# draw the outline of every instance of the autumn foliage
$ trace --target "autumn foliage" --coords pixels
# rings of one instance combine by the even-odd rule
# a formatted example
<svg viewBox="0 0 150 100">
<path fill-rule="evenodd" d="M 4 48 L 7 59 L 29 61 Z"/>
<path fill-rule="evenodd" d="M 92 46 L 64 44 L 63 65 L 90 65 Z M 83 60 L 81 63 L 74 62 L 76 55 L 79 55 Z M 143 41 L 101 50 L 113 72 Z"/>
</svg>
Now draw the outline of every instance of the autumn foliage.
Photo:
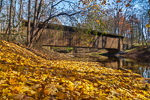
<svg viewBox="0 0 150 100">
<path fill-rule="evenodd" d="M 20 100 L 50 100 L 59 99 L 64 100 L 64 99 L 68 100 L 72 99 L 79 100 L 77 99 L 104 100 L 119 100 L 121 99 L 126 100 L 133 99 L 142 100 L 146 100 L 150 99 L 150 92 L 149 85 L 143 77 L 130 71 L 126 71 L 116 70 L 108 68 L 102 67 L 97 63 L 93 62 L 69 61 L 62 60 L 60 61 L 57 60 L 53 61 L 46 60 L 36 55 L 30 51 L 25 48 L 19 46 L 15 44 L 4 41 L 0 41 L 0 100 L 9 100 L 13 99 Z"/>
</svg>

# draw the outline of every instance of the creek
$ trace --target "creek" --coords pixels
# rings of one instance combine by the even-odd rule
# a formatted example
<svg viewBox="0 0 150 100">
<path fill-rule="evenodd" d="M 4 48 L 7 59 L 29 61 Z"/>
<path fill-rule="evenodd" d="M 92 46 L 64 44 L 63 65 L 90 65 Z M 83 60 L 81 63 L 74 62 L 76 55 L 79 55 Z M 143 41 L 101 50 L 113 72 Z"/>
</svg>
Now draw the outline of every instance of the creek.
<svg viewBox="0 0 150 100">
<path fill-rule="evenodd" d="M 103 59 L 99 59 L 98 62 L 99 62 L 105 67 L 116 69 L 120 69 L 120 68 L 124 69 L 131 70 L 135 73 L 137 73 L 146 78 L 150 78 L 150 63 L 146 63 L 133 60 L 124 58 L 121 58 L 113 56 L 108 56 L 110 57 L 106 57 L 108 58 L 104 60 Z"/>
</svg>

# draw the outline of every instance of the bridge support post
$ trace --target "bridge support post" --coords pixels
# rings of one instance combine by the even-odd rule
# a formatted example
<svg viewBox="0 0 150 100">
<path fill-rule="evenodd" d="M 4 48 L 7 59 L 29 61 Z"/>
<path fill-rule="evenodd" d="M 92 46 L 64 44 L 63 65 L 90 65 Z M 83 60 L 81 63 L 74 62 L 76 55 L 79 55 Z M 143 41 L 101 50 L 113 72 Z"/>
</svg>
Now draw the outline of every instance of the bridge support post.
<svg viewBox="0 0 150 100">
<path fill-rule="evenodd" d="M 121 43 L 120 38 L 119 36 L 118 41 L 118 50 L 120 51 L 121 50 L 120 45 L 120 41 Z"/>
<path fill-rule="evenodd" d="M 123 38 L 121 38 L 121 50 L 123 50 Z"/>
<path fill-rule="evenodd" d="M 74 47 L 73 48 L 74 53 L 77 53 L 77 49 L 78 48 Z"/>
<path fill-rule="evenodd" d="M 49 49 L 52 50 L 52 46 L 50 46 Z"/>
<path fill-rule="evenodd" d="M 103 36 L 101 36 L 101 48 L 103 48 Z"/>
<path fill-rule="evenodd" d="M 118 43 L 118 50 L 121 50 L 119 51 L 123 50 L 123 38 L 119 37 L 118 40 L 119 38 Z"/>
<path fill-rule="evenodd" d="M 121 59 L 119 59 L 118 62 L 118 69 L 122 69 L 123 64 L 123 60 Z"/>
</svg>

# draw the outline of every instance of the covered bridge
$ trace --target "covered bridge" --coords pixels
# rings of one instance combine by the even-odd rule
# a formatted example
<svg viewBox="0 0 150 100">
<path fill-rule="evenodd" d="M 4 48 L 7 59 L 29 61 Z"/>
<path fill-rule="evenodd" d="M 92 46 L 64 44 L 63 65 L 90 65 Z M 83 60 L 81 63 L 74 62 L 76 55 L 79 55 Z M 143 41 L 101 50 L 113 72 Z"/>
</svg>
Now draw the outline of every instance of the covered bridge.
<svg viewBox="0 0 150 100">
<path fill-rule="evenodd" d="M 91 30 L 80 28 L 73 27 L 60 25 L 54 24 L 48 24 L 46 28 L 44 30 L 39 41 L 39 45 L 40 44 L 43 46 L 63 47 L 67 47 L 82 48 L 92 48 L 103 49 L 112 50 L 117 52 L 121 50 L 122 50 L 123 46 L 123 36 L 116 35 L 107 33 L 100 32 L 92 30 Z M 27 29 L 27 22 L 25 22 L 25 26 Z M 41 27 L 42 24 L 38 26 Z"/>
</svg>

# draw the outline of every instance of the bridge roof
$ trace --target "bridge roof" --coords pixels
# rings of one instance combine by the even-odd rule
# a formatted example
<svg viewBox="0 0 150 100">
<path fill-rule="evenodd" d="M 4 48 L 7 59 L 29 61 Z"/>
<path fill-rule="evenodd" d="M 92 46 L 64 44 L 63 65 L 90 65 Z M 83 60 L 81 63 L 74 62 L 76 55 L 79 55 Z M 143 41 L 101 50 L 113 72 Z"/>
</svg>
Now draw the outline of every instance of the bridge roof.
<svg viewBox="0 0 150 100">
<path fill-rule="evenodd" d="M 121 37 L 119 38 L 124 38 L 124 37 L 120 35 L 112 34 L 104 32 L 100 32 L 95 30 L 93 30 L 82 28 L 68 26 L 55 24 L 48 24 L 46 28 L 47 29 L 61 30 L 65 31 L 76 32 L 81 32 L 90 33 L 94 35 L 104 36 L 113 37 L 115 38 L 116 36 L 116 38 Z M 22 20 L 23 24 L 24 22 L 26 27 L 28 24 L 29 23 L 25 20 Z M 42 27 L 42 22 L 40 25 L 39 23 L 39 28 Z M 32 21 L 31 23 L 31 27 L 33 25 Z"/>
</svg>

